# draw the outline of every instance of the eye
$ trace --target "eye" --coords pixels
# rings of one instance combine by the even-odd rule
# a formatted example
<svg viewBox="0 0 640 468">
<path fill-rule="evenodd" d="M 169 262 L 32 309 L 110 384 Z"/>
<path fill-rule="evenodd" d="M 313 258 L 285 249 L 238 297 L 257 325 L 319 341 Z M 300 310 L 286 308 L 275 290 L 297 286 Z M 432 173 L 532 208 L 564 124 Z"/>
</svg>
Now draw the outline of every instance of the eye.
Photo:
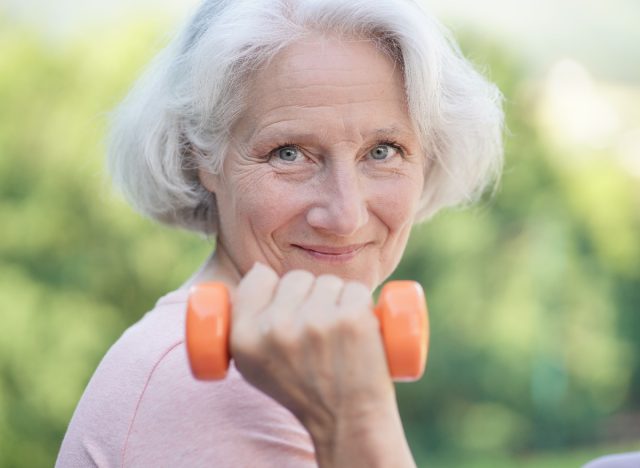
<svg viewBox="0 0 640 468">
<path fill-rule="evenodd" d="M 384 160 L 389 158 L 393 156 L 399 152 L 399 148 L 392 144 L 387 143 L 383 143 L 374 147 L 369 153 L 372 159 L 377 160 Z"/>
<path fill-rule="evenodd" d="M 300 150 L 294 146 L 284 146 L 279 148 L 274 151 L 274 155 L 278 157 L 281 160 L 288 162 L 292 162 L 296 160 L 300 154 Z"/>
</svg>

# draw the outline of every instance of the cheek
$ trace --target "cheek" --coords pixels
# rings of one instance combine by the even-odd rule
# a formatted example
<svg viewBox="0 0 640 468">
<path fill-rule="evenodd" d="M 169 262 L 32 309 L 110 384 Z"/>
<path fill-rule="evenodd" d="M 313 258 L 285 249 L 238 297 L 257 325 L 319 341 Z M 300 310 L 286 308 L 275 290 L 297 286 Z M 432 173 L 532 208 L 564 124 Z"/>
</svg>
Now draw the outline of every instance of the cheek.
<svg viewBox="0 0 640 468">
<path fill-rule="evenodd" d="M 237 187 L 238 193 L 235 211 L 232 215 L 244 220 L 249 224 L 253 233 L 259 237 L 271 235 L 275 231 L 281 228 L 290 226 L 304 209 L 304 196 L 298 190 L 271 177 L 264 177 L 252 181 L 252 183 L 242 187 Z"/>
<path fill-rule="evenodd" d="M 392 232 L 409 229 L 413 223 L 415 213 L 421 193 L 421 182 L 412 180 L 406 180 L 399 184 L 398 181 L 390 181 L 377 186 L 374 205 L 377 215 Z"/>
</svg>

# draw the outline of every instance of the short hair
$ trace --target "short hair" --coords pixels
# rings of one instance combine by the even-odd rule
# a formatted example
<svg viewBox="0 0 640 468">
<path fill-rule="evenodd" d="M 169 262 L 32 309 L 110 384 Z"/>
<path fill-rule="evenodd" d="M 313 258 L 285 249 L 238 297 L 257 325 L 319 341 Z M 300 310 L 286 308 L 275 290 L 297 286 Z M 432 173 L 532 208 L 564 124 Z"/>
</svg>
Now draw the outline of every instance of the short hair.
<svg viewBox="0 0 640 468">
<path fill-rule="evenodd" d="M 246 106 L 245 98 L 252 73 L 288 45 L 309 35 L 328 34 L 368 38 L 401 67 L 410 117 L 416 126 L 424 153 L 430 159 L 416 221 L 428 219 L 441 209 L 474 201 L 491 185 L 497 182 L 502 166 L 502 96 L 496 86 L 486 80 L 464 57 L 446 29 L 414 0 L 204 0 L 193 16 L 158 55 L 113 114 L 108 142 L 108 168 L 115 183 L 134 207 L 143 214 L 159 221 L 208 234 L 217 233 L 216 196 L 205 189 L 198 178 L 198 167 L 217 172 L 221 169 L 233 125 Z"/>
</svg>

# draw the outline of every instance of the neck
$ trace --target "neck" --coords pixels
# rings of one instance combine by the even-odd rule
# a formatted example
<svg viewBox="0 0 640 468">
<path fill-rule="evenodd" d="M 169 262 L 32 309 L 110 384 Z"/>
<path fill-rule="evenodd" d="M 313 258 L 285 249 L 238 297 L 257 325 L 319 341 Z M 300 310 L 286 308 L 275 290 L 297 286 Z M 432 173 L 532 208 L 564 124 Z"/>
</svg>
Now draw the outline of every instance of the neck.
<svg viewBox="0 0 640 468">
<path fill-rule="evenodd" d="M 225 247 L 217 240 L 215 249 L 197 272 L 182 285 L 180 289 L 187 289 L 199 283 L 210 281 L 219 281 L 224 283 L 233 290 L 241 280 L 241 275 L 237 267 L 227 253 Z"/>
</svg>

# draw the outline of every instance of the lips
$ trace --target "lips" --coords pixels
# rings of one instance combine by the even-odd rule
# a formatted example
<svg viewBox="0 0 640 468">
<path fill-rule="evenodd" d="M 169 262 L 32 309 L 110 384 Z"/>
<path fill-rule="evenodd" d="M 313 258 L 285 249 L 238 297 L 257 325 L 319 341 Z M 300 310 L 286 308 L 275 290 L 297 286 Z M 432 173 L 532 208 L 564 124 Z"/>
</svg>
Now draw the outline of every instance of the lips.
<svg viewBox="0 0 640 468">
<path fill-rule="evenodd" d="M 304 250 L 325 255 L 343 255 L 353 253 L 358 251 L 362 249 L 367 243 L 363 243 L 361 244 L 355 244 L 341 247 L 321 245 L 296 245 L 294 246 Z"/>
<path fill-rule="evenodd" d="M 313 245 L 298 245 L 294 244 L 294 246 L 302 251 L 316 260 L 331 262 L 345 262 L 354 258 L 368 243 L 362 243 L 343 246 Z"/>
</svg>

